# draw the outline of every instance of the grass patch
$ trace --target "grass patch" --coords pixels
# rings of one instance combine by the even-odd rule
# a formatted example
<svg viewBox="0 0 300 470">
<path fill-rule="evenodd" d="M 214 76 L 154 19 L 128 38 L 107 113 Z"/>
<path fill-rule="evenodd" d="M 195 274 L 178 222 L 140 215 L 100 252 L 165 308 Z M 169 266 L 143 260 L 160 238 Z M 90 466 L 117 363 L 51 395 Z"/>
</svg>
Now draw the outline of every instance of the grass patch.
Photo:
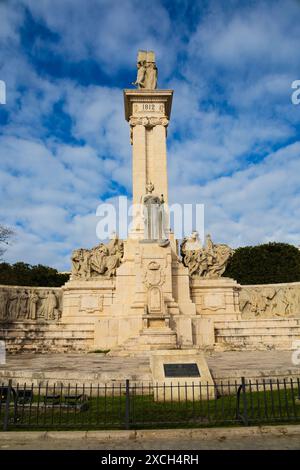
<svg viewBox="0 0 300 470">
<path fill-rule="evenodd" d="M 44 404 L 44 395 L 35 396 L 30 404 L 19 404 L 15 410 L 11 403 L 9 430 L 45 430 L 50 429 L 54 430 L 79 429 L 85 430 L 92 429 L 124 429 L 126 425 L 126 396 L 116 387 L 113 396 L 92 396 L 85 401 L 82 410 L 75 406 L 66 407 L 66 403 L 62 400 L 55 404 Z M 243 421 L 237 412 L 238 404 L 236 395 L 225 395 L 215 399 L 192 401 L 187 400 L 158 402 L 154 399 L 153 388 L 143 390 L 143 395 L 135 394 L 133 389 L 130 398 L 129 426 L 134 429 L 177 428 L 197 428 L 202 427 L 244 425 Z M 282 389 L 270 391 L 259 391 L 246 394 L 248 424 L 252 425 L 288 423 L 286 422 L 300 423 L 300 403 L 296 401 L 293 389 Z M 3 427 L 3 421 L 5 404 L 2 404 L 0 412 L 0 421 Z M 240 414 L 243 410 L 243 401 L 241 397 Z"/>
</svg>

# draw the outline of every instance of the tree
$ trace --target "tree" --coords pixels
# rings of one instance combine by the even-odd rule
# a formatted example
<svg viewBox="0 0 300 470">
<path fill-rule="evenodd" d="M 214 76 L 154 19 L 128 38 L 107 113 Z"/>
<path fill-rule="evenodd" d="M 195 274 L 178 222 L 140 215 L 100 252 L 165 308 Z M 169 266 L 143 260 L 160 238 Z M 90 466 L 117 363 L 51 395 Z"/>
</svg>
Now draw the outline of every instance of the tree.
<svg viewBox="0 0 300 470">
<path fill-rule="evenodd" d="M 11 239 L 15 232 L 11 229 L 3 225 L 0 225 L 0 260 L 1 260 L 6 249 L 5 245 L 7 245 L 9 244 L 9 240 Z"/>
<path fill-rule="evenodd" d="M 300 253 L 299 249 L 292 245 L 284 243 L 273 243 L 264 244 L 256 246 L 249 246 L 238 248 L 234 253 L 223 275 L 223 276 L 232 278 L 243 284 L 261 284 L 276 283 L 295 282 L 300 281 Z"/>
<path fill-rule="evenodd" d="M 41 265 L 34 266 L 21 262 L 19 262 L 12 265 L 5 263 L 0 263 L 0 284 L 10 285 L 52 287 L 59 287 L 69 280 L 69 275 L 60 273 L 56 269 Z"/>
</svg>

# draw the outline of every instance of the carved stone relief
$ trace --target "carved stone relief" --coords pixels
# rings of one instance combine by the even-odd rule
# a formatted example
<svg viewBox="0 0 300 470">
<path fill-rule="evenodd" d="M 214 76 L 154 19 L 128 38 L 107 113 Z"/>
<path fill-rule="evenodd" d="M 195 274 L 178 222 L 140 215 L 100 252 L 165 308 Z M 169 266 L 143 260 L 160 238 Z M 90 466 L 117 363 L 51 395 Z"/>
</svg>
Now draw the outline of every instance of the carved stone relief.
<svg viewBox="0 0 300 470">
<path fill-rule="evenodd" d="M 54 288 L 45 288 L 45 289 L 30 287 L 0 287 L 0 321 L 22 321 L 26 320 L 43 321 L 57 321 L 61 318 L 62 310 L 62 294 L 60 289 Z"/>
<path fill-rule="evenodd" d="M 245 318 L 262 317 L 293 317 L 300 316 L 300 284 L 290 284 L 278 285 L 272 285 L 250 286 L 242 287 L 240 292 L 239 301 L 241 313 Z"/>
</svg>

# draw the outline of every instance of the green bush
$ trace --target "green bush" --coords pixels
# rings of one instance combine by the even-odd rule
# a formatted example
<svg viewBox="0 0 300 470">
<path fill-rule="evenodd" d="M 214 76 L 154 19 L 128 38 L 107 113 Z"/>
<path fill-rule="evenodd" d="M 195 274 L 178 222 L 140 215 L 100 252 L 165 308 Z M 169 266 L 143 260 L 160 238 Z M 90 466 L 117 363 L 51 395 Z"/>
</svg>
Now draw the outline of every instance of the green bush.
<svg viewBox="0 0 300 470">
<path fill-rule="evenodd" d="M 250 246 L 238 248 L 233 255 L 223 276 L 232 278 L 243 284 L 263 284 L 274 283 L 295 282 L 300 281 L 300 251 L 295 246 L 284 243 L 277 243 L 276 242 L 254 246 Z"/>
<path fill-rule="evenodd" d="M 69 280 L 69 275 L 59 273 L 56 269 L 41 265 L 31 265 L 21 262 L 19 262 L 14 264 L 0 263 L 0 284 L 11 285 L 42 286 L 40 287 L 59 287 Z"/>
</svg>

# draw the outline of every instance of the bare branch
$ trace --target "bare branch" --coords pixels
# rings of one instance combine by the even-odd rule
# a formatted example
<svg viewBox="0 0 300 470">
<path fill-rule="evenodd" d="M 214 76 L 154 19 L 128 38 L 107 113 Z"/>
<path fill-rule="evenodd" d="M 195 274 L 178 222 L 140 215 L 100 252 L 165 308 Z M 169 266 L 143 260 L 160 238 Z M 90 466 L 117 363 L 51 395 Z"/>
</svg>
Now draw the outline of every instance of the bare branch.
<svg viewBox="0 0 300 470">
<path fill-rule="evenodd" d="M 6 250 L 5 245 L 9 245 L 9 242 L 14 235 L 15 234 L 14 230 L 13 230 L 10 228 L 0 224 L 0 260 Z"/>
</svg>

